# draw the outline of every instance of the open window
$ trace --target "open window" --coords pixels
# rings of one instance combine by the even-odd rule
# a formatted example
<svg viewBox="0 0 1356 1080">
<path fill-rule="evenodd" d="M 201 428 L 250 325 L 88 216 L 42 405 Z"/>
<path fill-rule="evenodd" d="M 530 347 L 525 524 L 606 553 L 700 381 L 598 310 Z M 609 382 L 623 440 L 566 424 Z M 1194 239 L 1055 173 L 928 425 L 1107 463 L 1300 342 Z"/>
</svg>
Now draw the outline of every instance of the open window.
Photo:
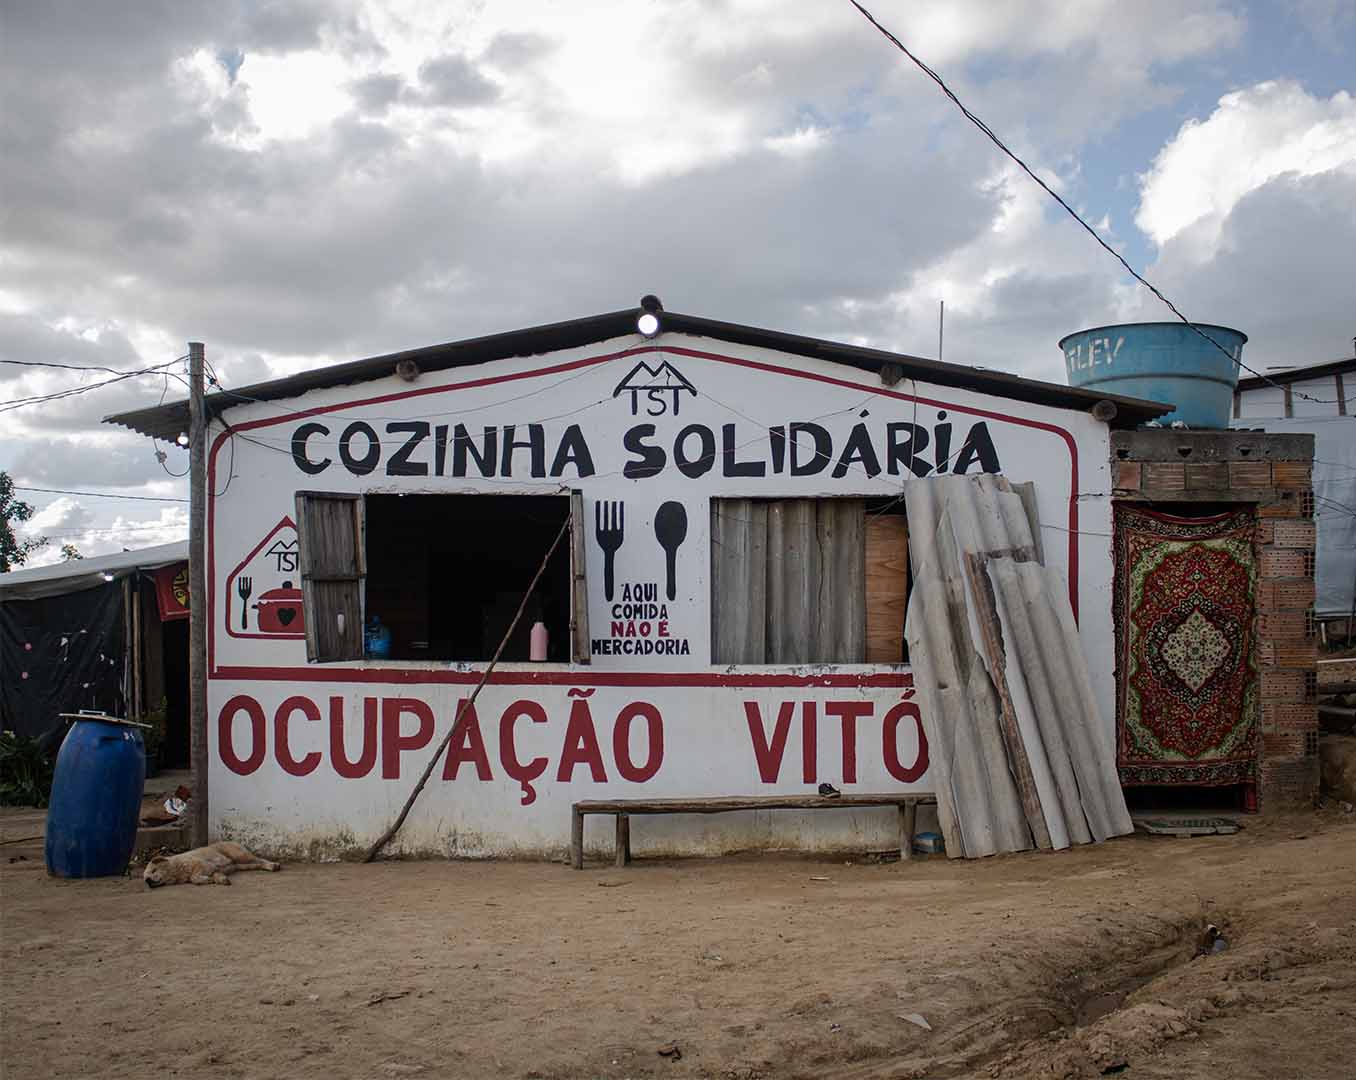
<svg viewBox="0 0 1356 1080">
<path fill-rule="evenodd" d="M 540 621 L 547 628 L 547 661 L 588 660 L 588 647 L 581 514 L 571 512 L 579 496 L 425 494 L 345 496 L 300 492 L 297 498 L 309 660 L 383 659 L 478 662 L 492 659 L 540 565 L 568 519 L 575 523 L 574 534 L 557 545 L 500 657 L 505 662 L 530 660 L 532 628 Z M 339 638 L 334 628 L 340 621 L 357 635 Z"/>
<path fill-rule="evenodd" d="M 900 499 L 874 503 L 860 498 L 772 500 L 722 499 L 712 500 L 712 661 L 717 664 L 898 663 L 905 662 L 904 624 L 909 584 L 907 524 Z"/>
</svg>

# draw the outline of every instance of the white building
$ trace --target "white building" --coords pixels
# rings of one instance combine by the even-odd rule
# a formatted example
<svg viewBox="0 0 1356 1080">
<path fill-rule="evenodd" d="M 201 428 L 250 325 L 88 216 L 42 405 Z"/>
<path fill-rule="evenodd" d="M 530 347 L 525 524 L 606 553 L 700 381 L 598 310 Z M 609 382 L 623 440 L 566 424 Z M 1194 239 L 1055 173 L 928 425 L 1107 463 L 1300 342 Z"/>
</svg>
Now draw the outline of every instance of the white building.
<svg viewBox="0 0 1356 1080">
<path fill-rule="evenodd" d="M 1350 617 L 1356 609 L 1356 429 L 1352 425 L 1356 402 L 1348 403 L 1348 394 L 1356 396 L 1356 357 L 1241 378 L 1235 391 L 1232 428 L 1258 428 L 1277 433 L 1314 433 L 1313 483 L 1318 534 L 1316 557 L 1316 615 L 1320 618 Z"/>
<path fill-rule="evenodd" d="M 902 486 L 931 475 L 990 472 L 1033 483 L 1046 563 L 1062 575 L 1079 622 L 1108 739 L 1114 723 L 1110 431 L 1161 415 L 1162 407 L 1007 375 L 664 312 L 657 337 L 641 336 L 636 309 L 364 360 L 209 396 L 208 580 L 211 831 L 271 849 L 321 855 L 370 843 L 391 821 L 489 660 L 542 556 L 571 519 L 526 618 L 396 842 L 398 850 L 460 855 L 560 853 L 569 841 L 570 804 L 581 798 L 809 793 L 826 780 L 849 794 L 928 789 L 928 751 L 903 644 L 903 598 L 909 583 Z M 648 820 L 633 840 L 638 851 L 707 852 L 765 846 L 825 849 L 895 843 L 893 809 Z M 112 421 L 171 441 L 188 425 L 185 402 L 115 416 Z M 391 635 L 388 657 L 364 649 L 363 624 L 375 615 Z M 546 661 L 530 662 L 528 625 L 540 620 L 550 635 Z"/>
</svg>

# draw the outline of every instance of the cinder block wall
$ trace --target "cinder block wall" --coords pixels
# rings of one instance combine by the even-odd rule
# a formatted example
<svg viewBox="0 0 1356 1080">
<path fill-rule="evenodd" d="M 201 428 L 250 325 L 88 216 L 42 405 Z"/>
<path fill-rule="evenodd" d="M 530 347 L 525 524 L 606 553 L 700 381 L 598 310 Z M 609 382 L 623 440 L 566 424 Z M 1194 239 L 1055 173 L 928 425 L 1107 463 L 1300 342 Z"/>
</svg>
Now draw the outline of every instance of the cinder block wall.
<svg viewBox="0 0 1356 1080">
<path fill-rule="evenodd" d="M 1258 517 L 1256 552 L 1259 577 L 1254 657 L 1259 673 L 1259 800 L 1262 807 L 1311 803 L 1318 791 L 1315 594 L 1314 565 L 1316 534 L 1311 476 L 1314 440 L 1312 435 L 1147 429 L 1112 433 L 1113 500 L 1154 504 L 1224 503 L 1253 505 Z"/>
</svg>

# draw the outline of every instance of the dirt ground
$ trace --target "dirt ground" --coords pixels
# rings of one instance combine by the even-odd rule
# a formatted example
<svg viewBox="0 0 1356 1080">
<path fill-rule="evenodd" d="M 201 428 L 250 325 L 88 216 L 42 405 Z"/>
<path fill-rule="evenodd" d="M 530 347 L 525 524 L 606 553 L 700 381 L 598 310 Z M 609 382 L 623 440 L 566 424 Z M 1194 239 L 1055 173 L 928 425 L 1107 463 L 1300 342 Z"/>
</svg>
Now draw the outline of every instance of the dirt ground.
<svg viewBox="0 0 1356 1080">
<path fill-rule="evenodd" d="M 1260 821 L 1235 837 L 1184 839 L 1134 837 L 1076 851 L 958 863 L 937 856 L 908 864 L 759 857 L 660 862 L 573 871 L 559 864 L 440 862 L 288 866 L 282 874 L 241 873 L 233 886 L 146 889 L 138 879 L 49 880 L 39 857 L 0 864 L 3 995 L 0 1070 L 6 1078 L 187 1076 L 252 1077 L 999 1077 L 1351 1077 L 1356 1005 L 1356 815 L 1328 812 Z M 1229 949 L 1195 957 L 1205 922 L 1221 926 Z M 658 1054 L 676 1043 L 682 1058 Z"/>
</svg>

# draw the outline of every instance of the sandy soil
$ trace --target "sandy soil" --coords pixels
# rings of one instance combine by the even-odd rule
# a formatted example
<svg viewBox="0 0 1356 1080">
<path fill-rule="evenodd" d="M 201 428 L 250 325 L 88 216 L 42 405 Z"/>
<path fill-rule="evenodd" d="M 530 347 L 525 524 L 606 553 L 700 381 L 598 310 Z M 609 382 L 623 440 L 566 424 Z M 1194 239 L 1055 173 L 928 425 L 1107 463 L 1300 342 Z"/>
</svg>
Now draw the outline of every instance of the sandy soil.
<svg viewBox="0 0 1356 1080">
<path fill-rule="evenodd" d="M 1356 815 L 1328 812 L 1257 822 L 1237 837 L 1184 840 L 1138 837 L 1058 855 L 1025 855 L 962 864 L 937 857 L 902 865 L 770 857 L 637 864 L 626 870 L 518 863 L 404 863 L 290 866 L 281 874 L 242 873 L 231 887 L 144 888 L 139 879 L 49 880 L 39 859 L 0 863 L 3 1076 L 426 1077 L 1150 1077 L 1351 1077 L 1356 983 Z M 1204 922 L 1222 926 L 1228 951 L 1194 958 Z M 675 1043 L 682 1060 L 657 1054 Z M 901 1018 L 917 1012 L 932 1030 Z"/>
</svg>

